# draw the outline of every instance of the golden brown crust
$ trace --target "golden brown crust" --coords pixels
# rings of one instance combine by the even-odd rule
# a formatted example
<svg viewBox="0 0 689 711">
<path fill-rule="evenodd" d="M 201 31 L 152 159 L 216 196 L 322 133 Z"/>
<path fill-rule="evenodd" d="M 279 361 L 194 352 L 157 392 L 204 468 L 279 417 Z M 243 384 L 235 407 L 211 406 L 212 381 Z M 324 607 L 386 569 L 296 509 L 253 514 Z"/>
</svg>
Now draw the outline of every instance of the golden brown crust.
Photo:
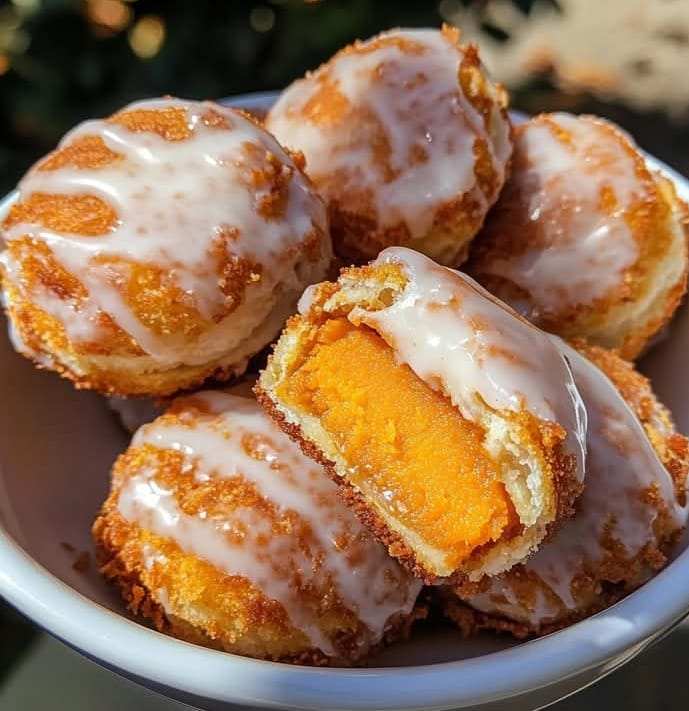
<svg viewBox="0 0 689 711">
<path fill-rule="evenodd" d="M 337 152 L 369 150 L 371 157 L 369 168 L 378 174 L 377 183 L 366 184 L 346 165 L 319 171 L 307 162 L 306 168 L 327 205 L 335 250 L 343 260 L 359 264 L 374 257 L 384 248 L 393 245 L 405 245 L 427 254 L 441 263 L 456 266 L 466 259 L 470 241 L 481 227 L 487 211 L 497 197 L 507 172 L 507 165 L 496 165 L 495 150 L 488 145 L 506 128 L 510 145 L 512 129 L 507 109 L 508 98 L 503 86 L 490 81 L 482 67 L 476 45 L 460 45 L 460 33 L 457 28 L 444 24 L 440 31 L 450 49 L 456 51 L 457 71 L 457 93 L 461 92 L 481 117 L 483 125 L 481 133 L 461 119 L 460 111 L 450 114 L 450 120 L 457 120 L 457 131 L 470 133 L 475 160 L 474 173 L 477 184 L 464 192 L 425 206 L 431 218 L 430 225 L 423 234 L 413 234 L 405 220 L 401 219 L 393 224 L 384 223 L 376 206 L 377 192 L 404 172 L 430 160 L 422 141 L 410 146 L 407 164 L 401 168 L 395 165 L 389 126 L 365 101 L 351 101 L 341 89 L 331 67 L 344 57 L 350 61 L 388 47 L 396 47 L 404 57 L 417 57 L 427 50 L 421 39 L 400 35 L 396 29 L 364 42 L 358 41 L 340 50 L 327 62 L 294 84 L 313 88 L 310 96 L 299 109 L 289 106 L 270 111 L 265 124 L 288 146 L 291 142 L 290 129 L 282 130 L 287 122 L 295 125 L 305 123 L 322 132 L 324 146 L 334 146 Z M 384 73 L 371 70 L 369 91 L 373 92 Z M 420 85 L 434 79 L 419 70 L 416 78 Z M 304 150 L 308 147 L 293 145 Z"/>
<path fill-rule="evenodd" d="M 407 225 L 401 222 L 393 226 L 383 228 L 378 225 L 372 204 L 364 212 L 364 203 L 356 204 L 354 209 L 337 198 L 329 199 L 328 212 L 333 242 L 341 259 L 357 265 L 362 265 L 387 247 L 403 245 L 430 255 L 438 262 L 452 266 L 460 266 L 469 255 L 470 243 L 483 224 L 485 215 L 476 198 L 471 195 L 465 195 L 438 206 L 429 233 L 422 238 L 413 239 Z M 316 179 L 317 186 L 324 181 Z"/>
<path fill-rule="evenodd" d="M 666 535 L 658 545 L 652 544 L 645 547 L 634 557 L 627 558 L 619 541 L 611 540 L 605 543 L 606 559 L 596 568 L 595 572 L 583 571 L 573 580 L 573 588 L 583 593 L 595 591 L 595 599 L 579 609 L 561 614 L 556 620 L 535 626 L 505 617 L 475 610 L 452 593 L 445 592 L 444 604 L 449 605 L 452 611 L 447 615 L 454 620 L 453 614 L 468 617 L 475 613 L 474 623 L 477 631 L 483 629 L 509 632 L 519 638 L 540 637 L 562 629 L 604 610 L 622 599 L 639 587 L 668 563 L 667 555 L 677 540 L 679 530 Z M 539 583 L 527 579 L 517 595 L 520 602 L 529 601 L 537 590 L 551 598 L 553 593 Z M 472 593 L 468 588 L 462 588 L 460 597 L 469 598 Z M 516 578 L 525 571 L 518 569 L 509 573 Z"/>
<path fill-rule="evenodd" d="M 687 238 L 687 207 L 677 196 L 673 185 L 663 176 L 648 168 L 644 158 L 628 137 L 613 125 L 596 117 L 584 116 L 578 118 L 600 133 L 599 143 L 588 158 L 589 169 L 604 173 L 612 159 L 606 153 L 605 143 L 615 146 L 633 161 L 637 186 L 637 198 L 626 207 L 623 216 L 639 255 L 604 295 L 587 302 L 573 303 L 552 295 L 550 300 L 532 295 L 527 282 L 518 284 L 494 270 L 493 264 L 509 264 L 530 250 L 537 251 L 551 248 L 551 241 L 568 232 L 568 222 L 579 208 L 574 196 L 568 195 L 558 186 L 548 188 L 558 199 L 557 208 L 549 212 L 543 209 L 540 219 L 534 220 L 531 215 L 531 200 L 540 187 L 537 181 L 526 179 L 532 162 L 521 139 L 532 126 L 548 127 L 552 134 L 566 146 L 573 144 L 574 136 L 557 122 L 557 115 L 542 114 L 515 128 L 515 149 L 512 159 L 512 174 L 478 237 L 474 242 L 466 270 L 492 292 L 510 303 L 524 305 L 538 326 L 569 339 L 584 338 L 605 347 L 616 347 L 624 358 L 632 359 L 639 355 L 652 337 L 669 321 L 686 290 L 689 262 L 685 245 Z M 601 189 L 599 211 L 617 219 L 620 208 L 608 186 L 608 193 Z M 656 295 L 656 287 L 667 282 L 666 286 Z"/>
<path fill-rule="evenodd" d="M 318 338 L 318 332 L 329 320 L 344 317 L 356 303 L 365 303 L 366 309 L 373 311 L 390 305 L 390 301 L 406 287 L 407 277 L 399 264 L 372 264 L 361 267 L 344 268 L 337 283 L 323 282 L 310 291 L 308 311 L 289 320 L 264 372 L 254 390 L 259 402 L 280 427 L 299 445 L 306 455 L 321 463 L 339 487 L 340 495 L 362 522 L 412 574 L 428 584 L 451 581 L 457 584 L 484 574 L 487 567 L 505 569 L 512 557 L 523 557 L 554 529 L 557 521 L 572 514 L 575 502 L 583 489 L 574 455 L 566 452 L 564 443 L 568 434 L 561 425 L 540 421 L 528 412 L 500 414 L 499 438 L 505 436 L 502 427 L 509 427 L 513 438 L 528 449 L 530 465 L 537 468 L 541 477 L 541 502 L 537 521 L 530 527 L 519 524 L 513 500 L 508 500 L 509 520 L 493 540 L 485 539 L 468 551 L 458 565 L 448 563 L 452 554 L 428 541 L 416 530 L 410 528 L 392 512 L 380 511 L 371 496 L 364 493 L 365 485 L 346 475 L 346 464 L 338 454 L 327 433 L 321 433 L 318 416 L 289 398 L 282 389 L 301 367 Z M 394 350 L 394 337 L 387 333 L 379 333 L 385 343 Z M 444 391 L 441 382 L 435 390 Z"/>
<path fill-rule="evenodd" d="M 200 366 L 179 366 L 173 370 L 144 372 L 114 371 L 110 369 L 100 369 L 88 363 L 83 364 L 88 373 L 80 373 L 54 357 L 55 353 L 67 354 L 70 361 L 79 361 L 81 356 L 72 349 L 61 325 L 49 315 L 29 302 L 17 299 L 4 309 L 23 343 L 31 349 L 22 353 L 33 362 L 38 370 L 49 370 L 72 382 L 76 389 L 95 390 L 107 396 L 149 396 L 164 397 L 199 386 L 209 381 L 226 382 L 243 375 L 249 359 L 230 365 L 213 363 Z"/>
<path fill-rule="evenodd" d="M 110 529 L 112 525 L 108 520 L 107 514 L 103 513 L 95 522 L 93 528 L 93 535 L 96 542 L 96 552 L 99 569 L 106 579 L 117 586 L 129 612 L 135 616 L 149 620 L 156 630 L 182 640 L 210 648 L 231 652 L 236 652 L 232 644 L 227 644 L 198 627 L 181 618 L 166 615 L 164 608 L 153 598 L 151 592 L 142 579 L 140 572 L 123 553 L 122 546 L 114 542 Z M 311 648 L 290 654 L 274 656 L 268 654 L 262 657 L 267 660 L 301 665 L 318 666 L 341 665 L 345 660 L 333 660 L 319 650 Z M 287 630 L 281 632 L 286 635 Z"/>
<path fill-rule="evenodd" d="M 668 557 L 681 532 L 655 486 L 638 492 L 639 501 L 657 510 L 653 526 L 654 537 L 632 556 L 610 527 L 605 527 L 600 542 L 603 558 L 596 562 L 585 562 L 572 579 L 572 596 L 580 603 L 578 609 L 570 610 L 564 607 L 551 588 L 532 570 L 522 565 L 516 566 L 505 575 L 512 594 L 524 610 L 533 609 L 540 594 L 562 612 L 552 621 L 536 625 L 475 609 L 469 604 L 473 596 L 486 593 L 501 598 L 501 592 L 488 589 L 488 582 L 464 583 L 454 587 L 446 587 L 438 591 L 437 600 L 446 616 L 454 622 L 466 636 L 482 630 L 507 632 L 520 639 L 548 634 L 568 626 L 607 608 L 636 589 L 667 564 Z M 642 423 L 652 445 L 674 481 L 677 500 L 682 506 L 685 502 L 687 476 L 689 472 L 689 439 L 675 432 L 669 413 L 654 395 L 649 381 L 615 352 L 579 340 L 572 344 L 606 374 Z M 500 602 L 508 602 L 505 597 Z"/>
<path fill-rule="evenodd" d="M 303 664 L 348 666 L 361 663 L 386 643 L 406 636 L 415 619 L 425 616 L 425 605 L 411 607 L 418 585 L 397 568 L 388 570 L 376 584 L 389 585 L 394 612 L 381 620 L 383 637 L 380 641 L 359 616 L 357 608 L 342 598 L 337 569 L 312 526 L 318 519 L 282 506 L 237 469 L 232 476 L 199 475 L 204 471 L 202 454 L 190 458 L 177 449 L 146 443 L 145 438 L 131 445 L 113 466 L 111 491 L 92 528 L 101 572 L 118 587 L 131 613 L 149 619 L 157 630 L 197 644 L 257 658 Z M 233 436 L 231 421 L 217 419 L 218 395 L 193 395 L 177 399 L 149 428 L 204 429 L 203 436 L 226 438 L 229 459 L 236 446 L 258 466 L 262 461 L 266 476 L 291 476 L 293 450 L 287 450 L 284 461 L 278 433 L 273 430 L 239 431 Z M 221 528 L 209 523 L 207 550 L 213 550 L 215 530 L 249 555 L 257 554 L 257 565 L 265 568 L 257 579 L 229 572 L 196 553 L 185 524 L 174 535 L 157 530 L 153 519 L 132 517 L 129 499 L 133 477 L 146 476 L 146 472 L 170 495 L 169 504 L 186 522 L 222 521 Z M 382 554 L 370 537 L 345 518 L 337 541 L 355 559 L 369 554 L 369 545 L 376 546 L 375 556 Z M 287 576 L 292 597 L 272 599 L 269 582 L 260 582 L 262 574 Z M 260 557 L 266 543 L 259 532 L 255 541 L 248 533 L 255 524 L 280 538 L 268 561 Z M 291 615 L 299 605 L 312 623 L 297 625 Z M 301 569 L 304 556 L 311 561 L 314 575 L 303 575 Z M 325 645 L 319 648 L 317 630 Z"/>
<path fill-rule="evenodd" d="M 621 558 L 602 563 L 595 574 L 583 572 L 575 583 L 590 589 L 595 587 L 595 601 L 578 610 L 564 614 L 555 621 L 534 626 L 502 616 L 483 612 L 472 607 L 461 599 L 468 599 L 481 589 L 464 586 L 460 588 L 440 587 L 436 589 L 436 600 L 446 617 L 456 624 L 464 636 L 469 637 L 485 630 L 510 634 L 519 639 L 525 639 L 544 636 L 559 631 L 608 608 L 628 595 L 645 582 L 645 577 L 632 584 L 626 581 L 643 570 L 651 570 L 650 577 L 667 565 L 667 556 L 679 537 L 680 531 L 674 531 L 672 535 L 666 536 L 659 545 L 648 545 L 632 559 Z M 521 600 L 528 601 L 537 589 L 532 581 L 526 583 L 526 588 L 520 596 Z M 551 591 L 540 586 L 540 593 L 553 596 Z M 521 568 L 509 572 L 511 576 L 520 576 Z M 620 548 L 619 542 L 613 542 L 607 549 Z"/>
<path fill-rule="evenodd" d="M 298 287 L 284 287 L 277 278 L 274 312 L 257 321 L 269 308 L 260 301 L 253 322 L 250 314 L 237 314 L 234 321 L 227 320 L 249 298 L 261 298 L 253 287 L 275 271 L 273 261 L 262 264 L 242 256 L 233 243 L 242 236 L 238 227 L 220 227 L 207 257 L 208 279 L 216 275 L 220 293 L 208 309 L 202 309 L 194 291 L 182 286 L 166 262 L 138 261 L 122 255 L 104 254 L 93 256 L 88 263 L 98 265 L 99 278 L 121 298 L 122 305 L 152 338 L 160 339 L 159 351 L 174 350 L 177 336 L 189 350 L 194 343 L 204 344 L 204 335 L 219 332 L 228 345 L 222 354 L 216 342 L 212 358 L 203 363 L 171 354 L 169 362 L 150 355 L 90 294 L 84 274 L 62 263 L 49 244 L 29 235 L 13 234 L 6 244 L 11 266 L 0 268 L 0 279 L 6 298 L 6 312 L 22 345 L 21 352 L 45 369 L 54 370 L 80 388 L 98 390 L 106 394 L 163 396 L 198 385 L 209 379 L 228 379 L 243 372 L 248 358 L 272 339 L 279 326 L 277 312 L 290 308 L 279 303 L 297 299 Z M 7 231 L 25 224 L 40 226 L 58 233 L 87 237 L 96 244 L 116 229 L 118 216 L 112 205 L 102 197 L 59 193 L 59 183 L 53 192 L 23 193 L 4 218 L 0 228 Z M 255 210 L 267 223 L 285 220 L 290 183 L 297 178 L 310 184 L 298 159 L 293 166 L 264 145 L 246 140 L 238 150 L 237 179 L 256 193 Z M 74 136 L 43 159 L 27 175 L 50 174 L 62 170 L 116 170 L 124 155 L 109 148 L 99 135 Z M 119 124 L 134 133 L 152 132 L 171 143 L 181 143 L 191 138 L 186 106 L 123 109 L 104 121 Z M 273 259 L 288 260 L 324 275 L 329 251 L 327 234 L 312 220 L 313 229 Z M 201 116 L 201 123 L 217 132 L 235 129 L 229 116 L 209 106 Z M 65 320 L 73 321 L 74 330 L 64 328 Z M 321 205 L 314 192 L 314 204 Z"/>
<path fill-rule="evenodd" d="M 600 368 L 613 383 L 629 406 L 633 409 L 636 415 L 643 425 L 647 435 L 662 462 L 673 478 L 677 499 L 683 506 L 686 499 L 686 482 L 689 469 L 689 439 L 675 431 L 675 426 L 669 411 L 655 396 L 649 379 L 636 370 L 633 364 L 621 358 L 617 352 L 608 350 L 576 340 L 573 345 L 584 355 Z"/>
</svg>

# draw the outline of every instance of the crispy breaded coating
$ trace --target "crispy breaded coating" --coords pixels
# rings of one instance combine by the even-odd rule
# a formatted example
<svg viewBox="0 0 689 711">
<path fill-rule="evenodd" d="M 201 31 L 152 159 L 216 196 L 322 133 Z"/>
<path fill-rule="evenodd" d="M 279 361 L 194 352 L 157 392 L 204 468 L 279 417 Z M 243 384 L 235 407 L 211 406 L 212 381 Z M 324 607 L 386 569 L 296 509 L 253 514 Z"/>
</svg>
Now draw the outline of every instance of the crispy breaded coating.
<svg viewBox="0 0 689 711">
<path fill-rule="evenodd" d="M 19 185 L 19 200 L 11 207 L 1 226 L 7 247 L 0 256 L 0 275 L 15 347 L 38 364 L 71 379 L 77 387 L 95 389 L 108 394 L 162 396 L 196 386 L 211 377 L 222 380 L 243 373 L 249 358 L 268 344 L 292 310 L 303 287 L 325 276 L 332 257 L 324 206 L 301 171 L 302 159 L 292 157 L 248 115 L 210 103 L 162 99 L 135 103 L 107 119 L 85 122 L 65 137 L 56 150 L 32 168 Z"/>
<path fill-rule="evenodd" d="M 632 139 L 604 119 L 559 113 L 539 115 L 515 129 L 515 147 L 510 178 L 474 244 L 466 270 L 481 283 L 540 327 L 569 339 L 582 338 L 600 346 L 618 349 L 625 358 L 635 358 L 654 335 L 670 320 L 686 289 L 688 211 L 669 180 L 650 169 Z"/>
<path fill-rule="evenodd" d="M 158 629 L 185 640 L 252 657 L 298 663 L 347 665 L 361 662 L 385 642 L 404 635 L 421 610 L 414 607 L 421 585 L 399 567 L 339 501 L 332 481 L 270 422 L 254 400 L 217 391 L 207 391 L 175 400 L 165 414 L 140 429 L 113 469 L 112 490 L 93 527 L 102 573 L 118 585 L 131 612 L 150 619 Z"/>
<path fill-rule="evenodd" d="M 405 245 L 421 251 L 443 264 L 456 265 L 466 257 L 468 245 L 500 191 L 504 181 L 511 150 L 511 128 L 506 109 L 508 99 L 502 87 L 491 82 L 481 64 L 476 46 L 460 46 L 458 29 L 446 26 L 439 30 L 393 30 L 346 47 L 318 69 L 287 87 L 267 116 L 265 125 L 286 146 L 304 152 L 307 172 L 328 205 L 335 251 L 346 261 L 366 261 L 389 245 Z"/>
<path fill-rule="evenodd" d="M 367 267 L 345 269 L 336 283 L 323 283 L 308 290 L 300 303 L 300 314 L 289 321 L 256 387 L 257 396 L 271 416 L 343 485 L 347 502 L 388 549 L 416 575 L 431 583 L 444 579 L 478 579 L 506 570 L 538 546 L 551 524 L 570 514 L 583 483 L 583 443 L 586 422 L 567 363 L 556 342 L 495 300 L 471 280 L 406 248 L 389 248 Z"/>
<path fill-rule="evenodd" d="M 446 613 L 467 634 L 483 627 L 512 633 L 518 637 L 547 634 L 608 607 L 645 582 L 666 564 L 671 550 L 687 520 L 686 486 L 689 467 L 689 440 L 675 431 L 668 412 L 656 399 L 646 378 L 613 352 L 578 342 L 571 356 L 575 377 L 589 414 L 589 426 L 586 486 L 573 518 L 564 522 L 530 559 L 497 578 L 477 584 L 445 588 L 439 593 Z"/>
</svg>

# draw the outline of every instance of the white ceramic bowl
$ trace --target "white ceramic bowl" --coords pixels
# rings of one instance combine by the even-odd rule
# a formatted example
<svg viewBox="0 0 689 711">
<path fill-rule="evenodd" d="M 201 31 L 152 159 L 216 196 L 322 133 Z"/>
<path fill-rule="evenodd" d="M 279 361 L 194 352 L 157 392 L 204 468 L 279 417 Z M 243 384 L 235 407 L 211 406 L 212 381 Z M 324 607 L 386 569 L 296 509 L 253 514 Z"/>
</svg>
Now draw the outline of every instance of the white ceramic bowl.
<svg viewBox="0 0 689 711">
<path fill-rule="evenodd" d="M 72 567 L 79 552 L 91 550 L 90 523 L 106 493 L 109 467 L 127 440 L 102 398 L 92 393 L 78 392 L 53 374 L 40 372 L 13 351 L 2 329 L 0 344 L 0 594 L 47 631 L 102 664 L 163 693 L 205 709 L 228 709 L 233 705 L 286 709 L 439 709 L 470 708 L 517 710 L 539 708 L 578 690 L 617 668 L 667 632 L 689 611 L 689 550 L 684 540 L 672 564 L 641 589 L 609 609 L 558 633 L 520 644 L 490 635 L 466 642 L 450 626 L 424 630 L 411 641 L 387 650 L 367 669 L 314 669 L 252 660 L 199 647 L 164 636 L 127 617 L 115 593 L 101 579 L 92 565 L 83 573 Z M 671 407 L 681 431 L 689 431 L 689 384 L 686 379 L 686 354 L 689 350 L 689 310 L 685 306 L 677 316 L 667 337 L 644 359 L 643 368 L 651 377 L 661 399 Z M 233 103 L 249 108 L 268 107 L 275 96 L 263 94 L 237 98 Z M 689 198 L 689 183 L 661 165 L 685 197 Z"/>
</svg>

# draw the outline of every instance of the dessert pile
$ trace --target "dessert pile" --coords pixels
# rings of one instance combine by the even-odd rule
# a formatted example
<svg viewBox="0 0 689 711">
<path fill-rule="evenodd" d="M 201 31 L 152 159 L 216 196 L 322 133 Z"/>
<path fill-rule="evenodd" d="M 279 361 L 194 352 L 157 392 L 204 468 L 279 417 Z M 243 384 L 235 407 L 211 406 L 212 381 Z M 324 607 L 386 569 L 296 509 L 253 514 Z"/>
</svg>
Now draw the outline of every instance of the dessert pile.
<svg viewBox="0 0 689 711">
<path fill-rule="evenodd" d="M 525 637 L 549 633 L 612 605 L 662 569 L 686 523 L 689 444 L 633 363 L 675 313 L 687 287 L 689 212 L 666 177 L 653 170 L 628 135 L 602 118 L 545 113 L 513 127 L 504 89 L 487 76 L 474 45 L 463 46 L 457 28 L 438 29 L 393 30 L 346 48 L 285 90 L 264 119 L 212 103 L 168 98 L 137 102 L 108 118 L 80 124 L 26 174 L 1 225 L 0 278 L 11 338 L 18 352 L 82 387 L 107 395 L 134 438 L 112 467 L 110 492 L 92 527 L 101 571 L 120 591 L 130 611 L 177 638 L 250 657 L 305 664 L 363 664 L 375 651 L 409 635 L 431 611 L 443 615 L 466 636 L 485 629 Z"/>
</svg>

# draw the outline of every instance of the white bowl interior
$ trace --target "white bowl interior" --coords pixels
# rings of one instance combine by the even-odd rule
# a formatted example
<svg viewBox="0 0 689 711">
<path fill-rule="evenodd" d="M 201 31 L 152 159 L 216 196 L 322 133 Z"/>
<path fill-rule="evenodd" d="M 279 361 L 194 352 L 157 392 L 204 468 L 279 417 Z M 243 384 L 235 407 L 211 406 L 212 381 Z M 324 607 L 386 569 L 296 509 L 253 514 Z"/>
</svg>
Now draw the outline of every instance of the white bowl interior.
<svg viewBox="0 0 689 711">
<path fill-rule="evenodd" d="M 52 374 L 38 371 L 26 360 L 14 352 L 6 335 L 3 321 L 0 325 L 0 402 L 4 405 L 0 409 L 0 525 L 30 556 L 50 573 L 90 600 L 108 609 L 125 614 L 118 596 L 100 577 L 94 566 L 90 530 L 93 518 L 107 491 L 109 470 L 113 461 L 126 445 L 128 439 L 102 398 L 92 393 L 76 391 L 70 384 Z M 515 645 L 508 638 L 488 635 L 470 641 L 462 640 L 457 632 L 447 625 L 420 626 L 411 641 L 391 647 L 372 662 L 374 666 L 415 666 L 476 657 Z M 685 306 L 676 317 L 667 335 L 643 360 L 643 370 L 651 376 L 656 392 L 673 412 L 680 431 L 689 432 L 689 400 L 685 378 L 686 354 L 689 350 L 689 309 Z M 74 564 L 85 550 L 90 553 L 90 565 L 84 570 Z M 689 192 L 685 183 L 678 183 L 687 197 Z M 263 107 L 268 99 L 261 97 L 256 104 Z"/>
</svg>

